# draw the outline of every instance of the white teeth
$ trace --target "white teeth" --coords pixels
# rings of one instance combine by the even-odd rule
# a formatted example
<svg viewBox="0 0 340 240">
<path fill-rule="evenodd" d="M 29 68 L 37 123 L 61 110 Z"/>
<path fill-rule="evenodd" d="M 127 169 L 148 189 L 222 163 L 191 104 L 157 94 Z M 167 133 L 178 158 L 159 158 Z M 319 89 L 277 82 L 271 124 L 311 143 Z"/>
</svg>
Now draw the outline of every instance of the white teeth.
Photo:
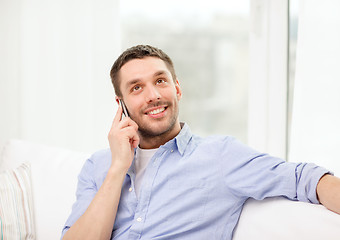
<svg viewBox="0 0 340 240">
<path fill-rule="evenodd" d="M 148 112 L 148 114 L 157 114 L 162 112 L 166 109 L 164 108 L 165 107 L 161 108 Z"/>
</svg>

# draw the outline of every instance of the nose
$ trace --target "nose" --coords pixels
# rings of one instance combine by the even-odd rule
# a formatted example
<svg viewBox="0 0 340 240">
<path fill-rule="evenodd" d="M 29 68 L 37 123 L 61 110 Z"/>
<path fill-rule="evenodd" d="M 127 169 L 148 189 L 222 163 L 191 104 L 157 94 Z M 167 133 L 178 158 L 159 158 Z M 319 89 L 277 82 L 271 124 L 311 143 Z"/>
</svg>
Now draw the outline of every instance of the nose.
<svg viewBox="0 0 340 240">
<path fill-rule="evenodd" d="M 150 103 L 158 100 L 161 98 L 161 95 L 158 89 L 154 86 L 149 86 L 145 92 L 145 98 L 146 102 Z"/>
</svg>

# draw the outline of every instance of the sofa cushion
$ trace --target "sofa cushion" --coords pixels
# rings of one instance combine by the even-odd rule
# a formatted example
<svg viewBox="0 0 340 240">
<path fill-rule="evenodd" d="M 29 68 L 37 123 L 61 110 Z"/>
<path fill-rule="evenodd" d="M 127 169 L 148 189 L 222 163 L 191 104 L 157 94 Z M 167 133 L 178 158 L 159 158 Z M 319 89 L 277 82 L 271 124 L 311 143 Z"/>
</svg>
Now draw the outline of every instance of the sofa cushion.
<svg viewBox="0 0 340 240">
<path fill-rule="evenodd" d="M 89 154 L 38 144 L 20 140 L 10 140 L 5 146 L 2 155 L 2 160 L 0 169 L 8 168 L 12 168 L 24 161 L 31 163 L 33 201 L 34 203 L 34 216 L 36 228 L 36 234 L 37 240 L 54 239 L 59 239 L 61 235 L 61 231 L 66 220 L 71 211 L 72 204 L 76 201 L 75 195 L 77 182 L 77 177 L 84 163 L 89 156 Z"/>
<path fill-rule="evenodd" d="M 277 197 L 275 198 L 270 198 L 260 201 L 249 199 L 244 206 L 238 225 L 234 234 L 233 240 L 274 240 L 284 240 L 288 239 L 293 240 L 302 240 L 300 239 L 317 240 L 323 239 L 332 240 L 336 240 L 340 239 L 340 215 L 337 214 L 326 209 L 324 206 L 320 205 L 294 201 L 289 200 L 282 197 Z"/>
<path fill-rule="evenodd" d="M 27 163 L 22 163 L 19 167 L 13 169 L 0 172 L 0 239 L 19 239 L 17 240 L 26 239 L 35 239 L 33 215 L 33 206 L 30 175 L 30 165 Z"/>
</svg>

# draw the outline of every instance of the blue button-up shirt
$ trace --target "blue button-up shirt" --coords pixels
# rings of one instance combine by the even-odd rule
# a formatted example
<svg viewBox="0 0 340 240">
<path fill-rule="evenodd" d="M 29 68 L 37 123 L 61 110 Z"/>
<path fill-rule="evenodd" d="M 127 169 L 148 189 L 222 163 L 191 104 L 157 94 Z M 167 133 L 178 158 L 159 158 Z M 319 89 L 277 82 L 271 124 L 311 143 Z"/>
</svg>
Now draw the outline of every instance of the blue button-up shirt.
<svg viewBox="0 0 340 240">
<path fill-rule="evenodd" d="M 146 169 L 138 200 L 134 190 L 135 172 L 133 163 L 128 171 L 122 187 L 121 197 L 112 233 L 112 239 L 130 240 L 143 239 L 178 239 L 182 240 L 203 239 L 231 239 L 245 201 L 249 198 L 260 200 L 267 197 L 284 196 L 290 199 L 314 203 L 318 203 L 316 192 L 316 186 L 320 178 L 328 171 L 313 164 L 307 163 L 289 163 L 277 158 L 256 151 L 244 145 L 231 137 L 221 136 L 202 138 L 192 134 L 189 127 L 185 124 L 178 136 L 159 148 L 150 161 Z M 63 234 L 85 211 L 103 182 L 111 163 L 111 153 L 109 149 L 94 154 L 84 165 L 79 176 L 79 181 L 77 189 L 77 200 L 73 206 L 71 214 L 64 227 Z"/>
</svg>

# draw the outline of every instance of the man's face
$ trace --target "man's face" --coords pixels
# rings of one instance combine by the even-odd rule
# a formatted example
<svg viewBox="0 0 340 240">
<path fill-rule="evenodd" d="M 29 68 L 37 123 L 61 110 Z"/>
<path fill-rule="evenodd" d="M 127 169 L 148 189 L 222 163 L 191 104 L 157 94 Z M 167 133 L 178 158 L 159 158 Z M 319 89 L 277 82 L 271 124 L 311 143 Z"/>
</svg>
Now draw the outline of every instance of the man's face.
<svg viewBox="0 0 340 240">
<path fill-rule="evenodd" d="M 139 127 L 139 131 L 142 136 L 147 137 L 159 136 L 177 131 L 180 127 L 178 117 L 178 103 L 181 97 L 181 90 L 178 81 L 174 82 L 171 74 L 163 60 L 155 57 L 146 57 L 142 59 L 134 59 L 129 61 L 123 65 L 119 72 L 120 82 L 120 87 L 124 101 L 127 107 L 131 119 L 135 121 Z"/>
</svg>

